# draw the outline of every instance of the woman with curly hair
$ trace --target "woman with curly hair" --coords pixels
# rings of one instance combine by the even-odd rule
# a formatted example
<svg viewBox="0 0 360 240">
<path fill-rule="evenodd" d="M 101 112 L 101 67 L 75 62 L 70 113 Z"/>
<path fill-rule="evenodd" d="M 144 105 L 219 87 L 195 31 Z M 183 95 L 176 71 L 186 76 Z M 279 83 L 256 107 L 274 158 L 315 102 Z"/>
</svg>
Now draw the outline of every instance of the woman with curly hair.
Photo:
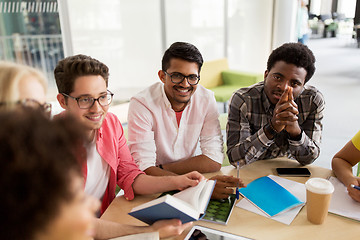
<svg viewBox="0 0 360 240">
<path fill-rule="evenodd" d="M 84 158 L 79 154 L 84 145 L 82 128 L 75 120 L 67 117 L 51 121 L 37 110 L 30 108 L 18 109 L 14 111 L 0 111 L 0 214 L 2 221 L 0 225 L 1 239 L 23 240 L 62 239 L 71 240 L 92 239 L 94 232 L 94 216 L 100 205 L 98 201 L 84 193 L 80 159 Z"/>
</svg>

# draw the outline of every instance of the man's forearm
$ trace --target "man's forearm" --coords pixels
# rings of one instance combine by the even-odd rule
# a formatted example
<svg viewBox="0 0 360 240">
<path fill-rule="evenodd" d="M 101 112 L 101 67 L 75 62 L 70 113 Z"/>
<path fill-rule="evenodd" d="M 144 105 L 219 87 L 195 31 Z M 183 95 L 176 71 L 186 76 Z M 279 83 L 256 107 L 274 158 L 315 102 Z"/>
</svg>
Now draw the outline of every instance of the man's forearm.
<svg viewBox="0 0 360 240">
<path fill-rule="evenodd" d="M 193 171 L 197 171 L 201 173 L 215 172 L 220 170 L 221 166 L 221 164 L 217 162 L 214 161 L 208 157 L 204 155 L 200 155 L 181 161 L 180 161 L 164 164 L 162 166 L 164 170 L 172 172 L 178 174 L 184 174 Z"/>
<path fill-rule="evenodd" d="M 240 132 L 235 133 L 238 135 L 233 134 L 229 137 L 227 142 L 228 144 L 228 148 L 227 152 L 230 162 L 235 162 L 241 159 L 245 159 L 245 165 L 261 159 L 264 154 L 267 150 L 270 145 L 274 142 L 274 138 L 270 140 L 264 129 L 266 127 L 262 127 L 257 132 L 252 135 L 250 133 L 246 133 L 242 132 L 241 134 L 243 134 L 246 136 L 250 135 L 250 137 L 241 137 L 241 138 L 245 138 L 239 144 L 235 144 L 234 139 L 240 139 Z"/>
<path fill-rule="evenodd" d="M 152 166 L 154 167 L 150 167 L 143 171 L 148 175 L 157 176 L 174 176 L 178 174 L 175 173 L 167 170 L 161 169 L 163 168 Z"/>
<path fill-rule="evenodd" d="M 320 147 L 322 131 L 322 123 L 324 107 L 324 102 L 321 93 L 318 93 L 313 100 L 311 109 L 314 109 L 299 126 L 302 130 L 301 139 L 295 141 L 289 140 L 290 145 L 289 146 L 291 153 L 298 162 L 303 165 L 310 164 L 316 160 L 320 154 Z"/>
<path fill-rule="evenodd" d="M 311 164 L 318 157 L 320 153 L 320 147 L 309 137 L 303 132 L 300 140 L 298 141 L 289 140 L 290 145 L 289 146 L 291 153 L 298 162 L 303 165 Z"/>
</svg>

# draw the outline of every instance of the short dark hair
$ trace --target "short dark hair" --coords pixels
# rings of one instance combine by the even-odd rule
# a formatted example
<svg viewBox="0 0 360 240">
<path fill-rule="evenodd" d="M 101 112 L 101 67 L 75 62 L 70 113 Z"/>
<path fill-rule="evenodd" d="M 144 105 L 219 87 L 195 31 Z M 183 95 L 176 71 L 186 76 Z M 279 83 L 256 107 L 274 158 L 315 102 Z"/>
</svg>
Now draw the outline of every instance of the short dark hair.
<svg viewBox="0 0 360 240">
<path fill-rule="evenodd" d="M 189 62 L 193 62 L 197 63 L 199 71 L 199 73 L 203 64 L 203 59 L 201 54 L 199 50 L 193 45 L 189 43 L 183 42 L 175 42 L 166 50 L 163 56 L 162 61 L 162 70 L 165 71 L 170 67 L 170 60 L 174 58 L 176 58 L 184 60 Z"/>
<path fill-rule="evenodd" d="M 73 90 L 75 80 L 79 77 L 93 75 L 99 75 L 103 77 L 106 83 L 106 86 L 108 86 L 109 70 L 107 66 L 103 63 L 98 60 L 86 55 L 78 54 L 80 55 L 71 56 L 63 59 L 59 61 L 54 71 L 54 75 L 59 93 L 63 93 L 70 94 Z"/>
<path fill-rule="evenodd" d="M 305 83 L 310 80 L 313 75 L 315 71 L 315 57 L 310 49 L 306 45 L 299 43 L 286 43 L 272 51 L 268 59 L 267 64 L 267 71 L 270 71 L 273 66 L 279 61 L 283 61 L 289 64 L 293 64 L 298 67 L 301 67 L 305 69 L 307 73 L 305 79 Z"/>
<path fill-rule="evenodd" d="M 35 235 L 45 229 L 59 214 L 60 206 L 65 202 L 71 201 L 74 197 L 74 192 L 71 188 L 72 180 L 76 175 L 81 176 L 81 160 L 87 155 L 83 149 L 84 137 L 83 126 L 70 116 L 51 120 L 44 116 L 36 110 L 25 109 L 10 111 L 0 111 L 0 186 L 0 215 L 4 220 L 0 225 L 1 238 L 14 240 L 27 239 L 34 239 Z M 79 153 L 85 154 L 80 157 Z"/>
</svg>

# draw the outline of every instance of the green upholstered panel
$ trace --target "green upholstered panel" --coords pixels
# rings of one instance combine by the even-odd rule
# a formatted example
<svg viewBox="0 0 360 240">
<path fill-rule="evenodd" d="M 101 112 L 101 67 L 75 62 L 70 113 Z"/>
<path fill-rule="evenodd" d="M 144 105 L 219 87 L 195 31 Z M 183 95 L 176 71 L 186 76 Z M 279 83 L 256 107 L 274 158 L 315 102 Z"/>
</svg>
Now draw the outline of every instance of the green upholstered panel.
<svg viewBox="0 0 360 240">
<path fill-rule="evenodd" d="M 233 93 L 234 92 L 240 88 L 245 87 L 247 87 L 247 84 L 246 86 L 236 85 L 238 86 L 232 85 L 223 85 L 218 87 L 212 88 L 210 88 L 214 93 L 216 101 L 219 102 L 225 102 L 229 100 Z"/>
<path fill-rule="evenodd" d="M 230 70 L 224 70 L 222 73 L 222 79 L 224 83 L 224 85 L 234 85 L 249 86 L 254 84 L 263 80 L 263 75 L 259 74 L 243 72 L 242 71 Z"/>
<path fill-rule="evenodd" d="M 214 92 L 216 101 L 219 102 L 225 102 L 229 100 L 233 93 L 234 92 L 239 89 L 245 87 L 247 87 L 263 80 L 263 75 L 259 74 L 243 72 L 242 71 L 230 70 L 225 70 L 223 71 L 222 72 L 222 78 L 224 83 L 223 85 L 211 88 L 209 89 Z"/>
</svg>

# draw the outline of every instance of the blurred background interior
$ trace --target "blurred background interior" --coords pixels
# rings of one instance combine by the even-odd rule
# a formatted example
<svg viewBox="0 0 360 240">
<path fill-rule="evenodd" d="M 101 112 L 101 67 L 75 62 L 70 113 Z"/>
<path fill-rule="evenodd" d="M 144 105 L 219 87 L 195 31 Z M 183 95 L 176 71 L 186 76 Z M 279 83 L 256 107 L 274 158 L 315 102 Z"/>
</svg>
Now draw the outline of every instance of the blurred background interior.
<svg viewBox="0 0 360 240">
<path fill-rule="evenodd" d="M 326 107 L 321 155 L 315 164 L 329 168 L 331 158 L 359 129 L 360 112 L 357 105 L 360 99 L 360 0 L 168 0 L 108 0 L 104 1 L 92 0 L 16 0 L 10 1 L 0 0 L 0 59 L 22 63 L 38 68 L 45 72 L 49 80 L 48 99 L 54 104 L 55 113 L 62 110 L 56 105 L 56 86 L 52 72 L 58 61 L 64 57 L 80 53 L 92 56 L 107 64 L 110 69 L 109 89 L 115 93 L 111 110 L 117 114 L 122 123 L 126 124 L 128 101 L 132 95 L 158 81 L 157 72 L 161 67 L 161 59 L 164 51 L 174 41 L 187 41 L 197 46 L 203 55 L 205 62 L 209 62 L 226 59 L 226 68 L 255 75 L 262 75 L 266 67 L 266 62 L 271 50 L 287 42 L 298 42 L 300 29 L 303 25 L 306 38 L 302 39 L 313 51 L 317 59 L 317 71 L 309 83 L 322 90 L 326 101 Z M 219 103 L 219 112 L 226 112 L 226 99 Z M 206 78 L 202 77 L 200 83 L 206 85 Z M 301 10 L 306 13 L 301 16 Z"/>
</svg>

